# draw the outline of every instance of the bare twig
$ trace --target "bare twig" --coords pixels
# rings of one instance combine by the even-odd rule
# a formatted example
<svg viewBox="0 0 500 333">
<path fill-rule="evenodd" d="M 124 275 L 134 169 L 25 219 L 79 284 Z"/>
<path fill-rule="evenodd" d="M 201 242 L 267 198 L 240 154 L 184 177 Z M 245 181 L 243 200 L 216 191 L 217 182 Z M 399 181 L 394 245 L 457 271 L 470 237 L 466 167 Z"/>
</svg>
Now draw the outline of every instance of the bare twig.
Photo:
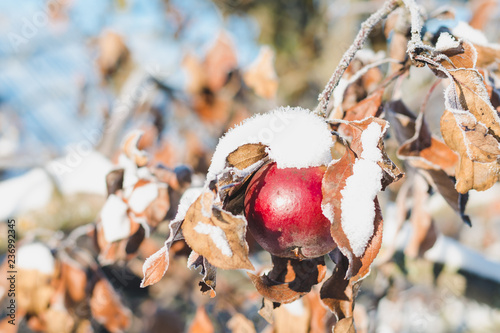
<svg viewBox="0 0 500 333">
<path fill-rule="evenodd" d="M 356 37 L 353 43 L 345 53 L 322 93 L 318 97 L 319 103 L 315 110 L 316 114 L 326 115 L 329 101 L 333 91 L 338 84 L 343 74 L 353 59 L 357 51 L 362 48 L 367 38 L 377 23 L 378 23 L 398 7 L 400 1 L 394 0 L 388 0 L 384 3 L 383 7 L 369 17 L 366 21 L 362 23 L 361 28 Z"/>
</svg>

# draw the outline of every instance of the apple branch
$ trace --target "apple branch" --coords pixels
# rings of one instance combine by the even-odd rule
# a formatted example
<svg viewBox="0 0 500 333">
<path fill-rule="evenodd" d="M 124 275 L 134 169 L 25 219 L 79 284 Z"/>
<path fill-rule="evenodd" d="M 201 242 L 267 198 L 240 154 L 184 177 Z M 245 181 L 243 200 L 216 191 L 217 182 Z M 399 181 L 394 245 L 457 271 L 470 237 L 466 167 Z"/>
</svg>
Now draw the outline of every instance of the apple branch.
<svg viewBox="0 0 500 333">
<path fill-rule="evenodd" d="M 387 0 L 382 7 L 368 18 L 367 20 L 362 23 L 361 28 L 352 44 L 344 54 L 339 64 L 322 92 L 318 97 L 319 103 L 314 112 L 326 116 L 330 98 L 334 90 L 338 84 L 343 74 L 353 59 L 357 51 L 362 48 L 367 38 L 375 26 L 399 6 L 399 1 L 395 0 Z"/>
</svg>

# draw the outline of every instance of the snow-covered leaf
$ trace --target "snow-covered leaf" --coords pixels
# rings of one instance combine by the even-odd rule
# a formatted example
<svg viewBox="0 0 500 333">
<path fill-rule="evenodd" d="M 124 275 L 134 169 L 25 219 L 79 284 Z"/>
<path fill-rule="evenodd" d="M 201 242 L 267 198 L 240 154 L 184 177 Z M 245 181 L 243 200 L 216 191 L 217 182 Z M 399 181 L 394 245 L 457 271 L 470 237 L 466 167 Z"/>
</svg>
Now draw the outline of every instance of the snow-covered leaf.
<svg viewBox="0 0 500 333">
<path fill-rule="evenodd" d="M 122 239 L 129 237 L 131 229 L 130 222 L 127 212 L 128 212 L 128 206 L 121 198 L 113 194 L 108 197 L 108 198 L 101 211 L 101 223 L 106 241 L 110 243 Z"/>
<path fill-rule="evenodd" d="M 382 189 L 383 171 L 379 163 L 383 161 L 382 150 L 379 145 L 380 140 L 387 129 L 387 123 L 377 118 L 368 118 L 364 121 L 350 123 L 354 136 L 350 147 L 346 147 L 346 153 L 339 159 L 329 164 L 323 180 L 322 189 L 323 195 L 322 206 L 324 215 L 332 222 L 331 235 L 340 250 L 349 260 L 349 268 L 346 273 L 346 279 L 355 276 L 359 279 L 363 278 L 369 271 L 369 266 L 376 256 L 380 247 L 382 224 L 382 219 L 376 195 Z"/>
<path fill-rule="evenodd" d="M 205 190 L 187 211 L 184 222 L 182 225 L 182 231 L 186 241 L 193 250 L 203 256 L 214 266 L 225 269 L 255 269 L 248 258 L 248 246 L 245 239 L 247 222 L 244 217 L 236 216 L 232 214 L 214 206 L 215 193 Z"/>
</svg>

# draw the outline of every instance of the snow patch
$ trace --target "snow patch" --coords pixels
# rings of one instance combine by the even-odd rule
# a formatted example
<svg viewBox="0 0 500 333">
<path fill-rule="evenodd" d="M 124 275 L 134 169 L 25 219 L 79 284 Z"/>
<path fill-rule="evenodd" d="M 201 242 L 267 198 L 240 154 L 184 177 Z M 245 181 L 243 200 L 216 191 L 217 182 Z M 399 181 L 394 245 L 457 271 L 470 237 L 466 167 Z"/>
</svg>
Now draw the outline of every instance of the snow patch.
<svg viewBox="0 0 500 333">
<path fill-rule="evenodd" d="M 199 221 L 193 229 L 200 234 L 209 235 L 212 240 L 215 244 L 218 249 L 221 250 L 222 254 L 229 257 L 232 257 L 233 253 L 227 240 L 226 235 L 220 227 L 212 225 L 207 224 Z"/>
<path fill-rule="evenodd" d="M 468 24 L 466 22 L 460 21 L 452 30 L 453 35 L 467 40 L 475 44 L 485 46 L 489 44 L 489 43 L 485 35 L 479 30 L 473 28 Z"/>
<path fill-rule="evenodd" d="M 50 202 L 55 187 L 49 175 L 41 168 L 35 168 L 30 171 L 18 177 L 13 178 L 0 182 L 0 198 L 2 198 L 2 203 L 0 206 L 0 220 L 4 221 L 9 218 L 16 217 L 29 211 L 45 207 Z"/>
<path fill-rule="evenodd" d="M 382 170 L 376 163 L 382 159 L 382 155 L 378 146 L 379 140 L 383 133 L 382 127 L 377 123 L 371 123 L 361 136 L 362 149 L 361 158 L 356 161 L 353 167 L 353 174 L 347 178 L 345 187 L 341 191 L 342 198 L 341 205 L 341 222 L 342 228 L 349 241 L 354 254 L 359 257 L 364 253 L 368 242 L 374 231 L 375 205 L 374 200 L 377 194 L 381 189 Z"/>
<path fill-rule="evenodd" d="M 333 206 L 329 203 L 325 203 L 327 204 L 321 204 L 321 207 L 323 215 L 332 223 L 334 222 L 334 215 Z"/>
<path fill-rule="evenodd" d="M 36 270 L 42 273 L 50 275 L 54 273 L 55 264 L 53 255 L 48 247 L 41 243 L 36 242 L 36 243 L 27 244 L 20 247 L 18 251 L 18 268 L 29 270 Z"/>
<path fill-rule="evenodd" d="M 285 304 L 283 304 L 283 305 L 289 313 L 293 316 L 298 316 L 296 317 L 303 316 L 305 313 L 306 309 L 303 303 L 303 299 L 301 298 L 291 303 Z"/>
<path fill-rule="evenodd" d="M 108 198 L 101 211 L 101 219 L 105 238 L 107 242 L 111 242 L 126 238 L 130 236 L 130 220 L 128 219 L 127 212 L 128 206 L 122 199 L 112 193 Z"/>
<path fill-rule="evenodd" d="M 149 183 L 145 185 L 135 188 L 130 196 L 128 203 L 130 208 L 135 212 L 142 212 L 158 197 L 159 187 L 157 183 Z"/>
<path fill-rule="evenodd" d="M 60 191 L 65 195 L 72 195 L 80 193 L 84 193 L 95 194 L 103 196 L 107 194 L 106 184 L 103 180 L 106 176 L 108 172 L 112 171 L 113 166 L 110 160 L 97 151 L 92 151 L 82 157 L 73 152 L 69 153 L 65 156 L 47 163 L 46 168 L 51 175 Z"/>
<path fill-rule="evenodd" d="M 455 39 L 452 35 L 446 32 L 442 33 L 441 33 L 437 41 L 436 46 L 436 50 L 439 51 L 445 51 L 449 49 L 457 48 L 460 46 L 460 42 Z"/>
<path fill-rule="evenodd" d="M 230 130 L 220 139 L 212 159 L 212 162 L 207 175 L 207 183 L 213 180 L 225 169 L 226 158 L 229 154 L 244 144 L 261 143 L 268 146 L 269 157 L 277 163 L 278 168 L 302 168 L 313 167 L 327 164 L 332 160 L 330 149 L 333 144 L 329 128 L 323 118 L 314 114 L 310 111 L 299 107 L 282 107 L 265 114 L 255 116 L 246 120 L 240 125 Z"/>
</svg>

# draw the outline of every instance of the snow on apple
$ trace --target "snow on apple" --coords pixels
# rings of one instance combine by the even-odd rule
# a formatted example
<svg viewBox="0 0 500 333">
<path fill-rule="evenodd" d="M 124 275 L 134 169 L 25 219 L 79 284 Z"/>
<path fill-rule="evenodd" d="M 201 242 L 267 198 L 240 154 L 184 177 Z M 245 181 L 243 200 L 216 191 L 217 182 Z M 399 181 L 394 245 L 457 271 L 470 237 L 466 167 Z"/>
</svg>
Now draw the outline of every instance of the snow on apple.
<svg viewBox="0 0 500 333">
<path fill-rule="evenodd" d="M 268 147 L 269 157 L 277 163 L 278 168 L 303 168 L 319 166 L 328 164 L 332 160 L 330 150 L 333 144 L 330 131 L 324 119 L 312 113 L 308 110 L 298 107 L 282 107 L 265 114 L 254 116 L 226 133 L 220 140 L 213 156 L 207 177 L 208 181 L 213 180 L 224 169 L 227 156 L 243 144 L 260 143 Z"/>
</svg>

